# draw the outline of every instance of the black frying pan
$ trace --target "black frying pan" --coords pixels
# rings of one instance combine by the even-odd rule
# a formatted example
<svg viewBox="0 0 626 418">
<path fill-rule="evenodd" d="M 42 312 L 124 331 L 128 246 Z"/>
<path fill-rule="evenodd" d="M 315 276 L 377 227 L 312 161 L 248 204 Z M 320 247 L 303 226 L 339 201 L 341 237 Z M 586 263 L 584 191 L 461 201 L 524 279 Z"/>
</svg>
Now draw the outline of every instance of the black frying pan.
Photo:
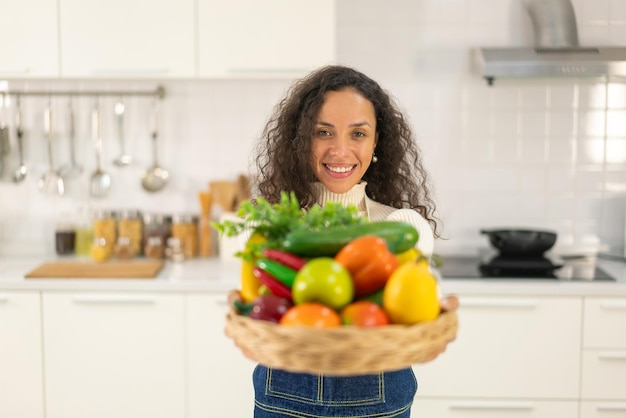
<svg viewBox="0 0 626 418">
<path fill-rule="evenodd" d="M 557 236 L 556 232 L 545 230 L 519 229 L 480 229 L 481 234 L 487 235 L 492 246 L 499 251 L 501 255 L 522 257 L 539 256 L 554 246 Z"/>
</svg>

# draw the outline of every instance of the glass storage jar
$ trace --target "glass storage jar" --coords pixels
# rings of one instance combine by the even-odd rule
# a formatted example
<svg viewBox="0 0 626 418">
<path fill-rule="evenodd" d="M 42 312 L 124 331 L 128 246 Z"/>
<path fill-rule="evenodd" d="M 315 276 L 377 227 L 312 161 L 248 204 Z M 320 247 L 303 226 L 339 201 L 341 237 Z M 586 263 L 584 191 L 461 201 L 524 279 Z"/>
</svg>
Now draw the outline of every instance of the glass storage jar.
<svg viewBox="0 0 626 418">
<path fill-rule="evenodd" d="M 117 243 L 120 244 L 119 240 L 123 238 L 123 245 L 128 247 L 129 251 L 123 252 L 126 254 L 130 253 L 130 257 L 141 254 L 142 246 L 142 234 L 143 224 L 140 212 L 136 210 L 123 210 L 119 212 L 117 219 Z"/>
<path fill-rule="evenodd" d="M 163 258 L 166 245 L 168 239 L 171 235 L 172 217 L 161 214 L 145 213 L 143 215 L 143 223 L 144 227 L 143 232 L 143 254 L 149 258 Z"/>
<path fill-rule="evenodd" d="M 94 240 L 93 225 L 93 216 L 87 207 L 82 207 L 79 212 L 76 230 L 75 245 L 75 255 L 81 257 L 88 257 L 91 253 L 91 248 Z"/>
<path fill-rule="evenodd" d="M 117 240 L 116 221 L 116 213 L 111 210 L 100 209 L 95 212 L 94 216 L 93 227 L 94 243 L 98 242 L 101 246 L 106 246 L 107 250 L 111 253 Z M 100 240 L 104 238 L 104 241 Z"/>
<path fill-rule="evenodd" d="M 198 253 L 199 238 L 198 233 L 198 225 L 199 217 L 194 215 L 186 214 L 181 214 L 172 216 L 172 237 L 179 239 L 184 257 L 187 258 L 192 258 L 197 257 Z"/>
</svg>

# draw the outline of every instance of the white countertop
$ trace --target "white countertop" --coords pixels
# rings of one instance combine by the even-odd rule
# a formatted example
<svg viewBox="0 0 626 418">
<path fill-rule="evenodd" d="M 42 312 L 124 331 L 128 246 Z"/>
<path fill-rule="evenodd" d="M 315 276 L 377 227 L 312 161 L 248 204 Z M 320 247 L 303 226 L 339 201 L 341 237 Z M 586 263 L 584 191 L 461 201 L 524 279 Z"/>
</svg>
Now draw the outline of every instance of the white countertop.
<svg viewBox="0 0 626 418">
<path fill-rule="evenodd" d="M 181 263 L 167 262 L 155 279 L 25 279 L 25 274 L 43 263 L 55 259 L 25 258 L 12 259 L 0 259 L 0 291 L 17 290 L 100 291 L 184 292 L 203 292 L 222 293 L 237 288 L 239 283 L 239 260 L 225 261 L 216 258 L 187 260 Z M 626 296 L 626 262 L 598 259 L 598 266 L 618 280 L 614 281 L 572 281 L 529 279 L 461 279 L 450 277 L 444 277 L 443 292 L 464 295 L 538 296 Z"/>
</svg>

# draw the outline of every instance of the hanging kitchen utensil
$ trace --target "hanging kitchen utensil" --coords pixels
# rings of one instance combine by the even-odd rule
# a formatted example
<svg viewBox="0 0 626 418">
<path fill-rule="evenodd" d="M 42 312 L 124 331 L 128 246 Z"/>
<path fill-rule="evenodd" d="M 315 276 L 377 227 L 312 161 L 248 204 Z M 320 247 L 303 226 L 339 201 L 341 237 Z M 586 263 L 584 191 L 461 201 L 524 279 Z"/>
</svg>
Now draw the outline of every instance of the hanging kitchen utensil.
<svg viewBox="0 0 626 418">
<path fill-rule="evenodd" d="M 3 173 L 6 165 L 5 157 L 9 154 L 10 146 L 9 129 L 5 122 L 5 112 L 7 97 L 3 92 L 2 96 L 2 100 L 0 110 L 0 177 Z"/>
<path fill-rule="evenodd" d="M 96 157 L 96 169 L 92 175 L 90 181 L 90 195 L 97 198 L 102 198 L 107 196 L 111 187 L 111 176 L 105 172 L 102 166 L 102 141 L 100 123 L 100 115 L 99 104 L 97 103 L 92 112 L 92 138 L 94 142 Z"/>
<path fill-rule="evenodd" d="M 40 179 L 38 183 L 39 189 L 43 192 L 49 194 L 62 196 L 64 193 L 64 182 L 62 176 L 54 169 L 53 154 L 53 149 L 52 144 L 53 140 L 52 125 L 52 115 L 51 102 L 49 98 L 47 107 L 44 112 L 44 125 L 48 150 L 49 168 Z"/>
<path fill-rule="evenodd" d="M 157 144 L 158 132 L 158 103 L 156 100 L 152 111 L 151 120 L 153 159 L 153 164 L 144 174 L 141 182 L 142 186 L 146 191 L 153 192 L 157 192 L 164 188 L 167 183 L 169 176 L 168 171 L 159 166 L 158 159 L 158 148 Z"/>
<path fill-rule="evenodd" d="M 8 97 L 5 93 L 2 96 L 2 107 L 0 110 L 0 156 L 4 157 L 9 154 L 10 148 L 9 126 L 6 123 L 5 115 L 6 117 L 6 109 L 8 106 Z"/>
<path fill-rule="evenodd" d="M 21 97 L 17 96 L 16 101 L 16 109 L 15 120 L 17 141 L 19 162 L 19 167 L 14 171 L 13 176 L 13 182 L 18 183 L 25 179 L 27 175 L 27 168 L 24 162 L 23 141 L 23 136 L 24 134 L 22 124 L 22 119 L 20 98 Z"/>
<path fill-rule="evenodd" d="M 60 172 L 64 178 L 68 178 L 75 177 L 81 174 L 84 168 L 76 162 L 76 139 L 75 118 L 75 114 L 72 97 L 70 98 L 68 106 L 69 132 L 69 140 L 70 160 L 69 164 L 64 165 L 60 170 Z"/>
<path fill-rule="evenodd" d="M 116 116 L 119 140 L 120 144 L 120 150 L 121 154 L 113 161 L 115 165 L 119 167 L 123 167 L 128 165 L 132 163 L 132 156 L 126 153 L 125 133 L 124 126 L 124 118 L 125 106 L 122 99 L 115 104 L 114 108 L 114 112 Z"/>
</svg>

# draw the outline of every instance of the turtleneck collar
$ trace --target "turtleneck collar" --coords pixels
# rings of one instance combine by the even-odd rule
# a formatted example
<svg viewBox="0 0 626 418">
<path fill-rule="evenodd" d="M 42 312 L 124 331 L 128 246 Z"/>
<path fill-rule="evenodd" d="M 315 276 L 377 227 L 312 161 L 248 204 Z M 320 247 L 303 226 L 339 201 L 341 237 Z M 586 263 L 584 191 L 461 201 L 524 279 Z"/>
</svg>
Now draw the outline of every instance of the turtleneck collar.
<svg viewBox="0 0 626 418">
<path fill-rule="evenodd" d="M 342 193 L 335 193 L 326 188 L 323 184 L 319 182 L 313 183 L 313 187 L 317 197 L 316 202 L 322 206 L 330 201 L 340 203 L 345 206 L 351 204 L 356 206 L 362 212 L 366 212 L 366 199 L 365 188 L 368 183 L 363 181 L 353 186 L 349 191 Z"/>
</svg>

